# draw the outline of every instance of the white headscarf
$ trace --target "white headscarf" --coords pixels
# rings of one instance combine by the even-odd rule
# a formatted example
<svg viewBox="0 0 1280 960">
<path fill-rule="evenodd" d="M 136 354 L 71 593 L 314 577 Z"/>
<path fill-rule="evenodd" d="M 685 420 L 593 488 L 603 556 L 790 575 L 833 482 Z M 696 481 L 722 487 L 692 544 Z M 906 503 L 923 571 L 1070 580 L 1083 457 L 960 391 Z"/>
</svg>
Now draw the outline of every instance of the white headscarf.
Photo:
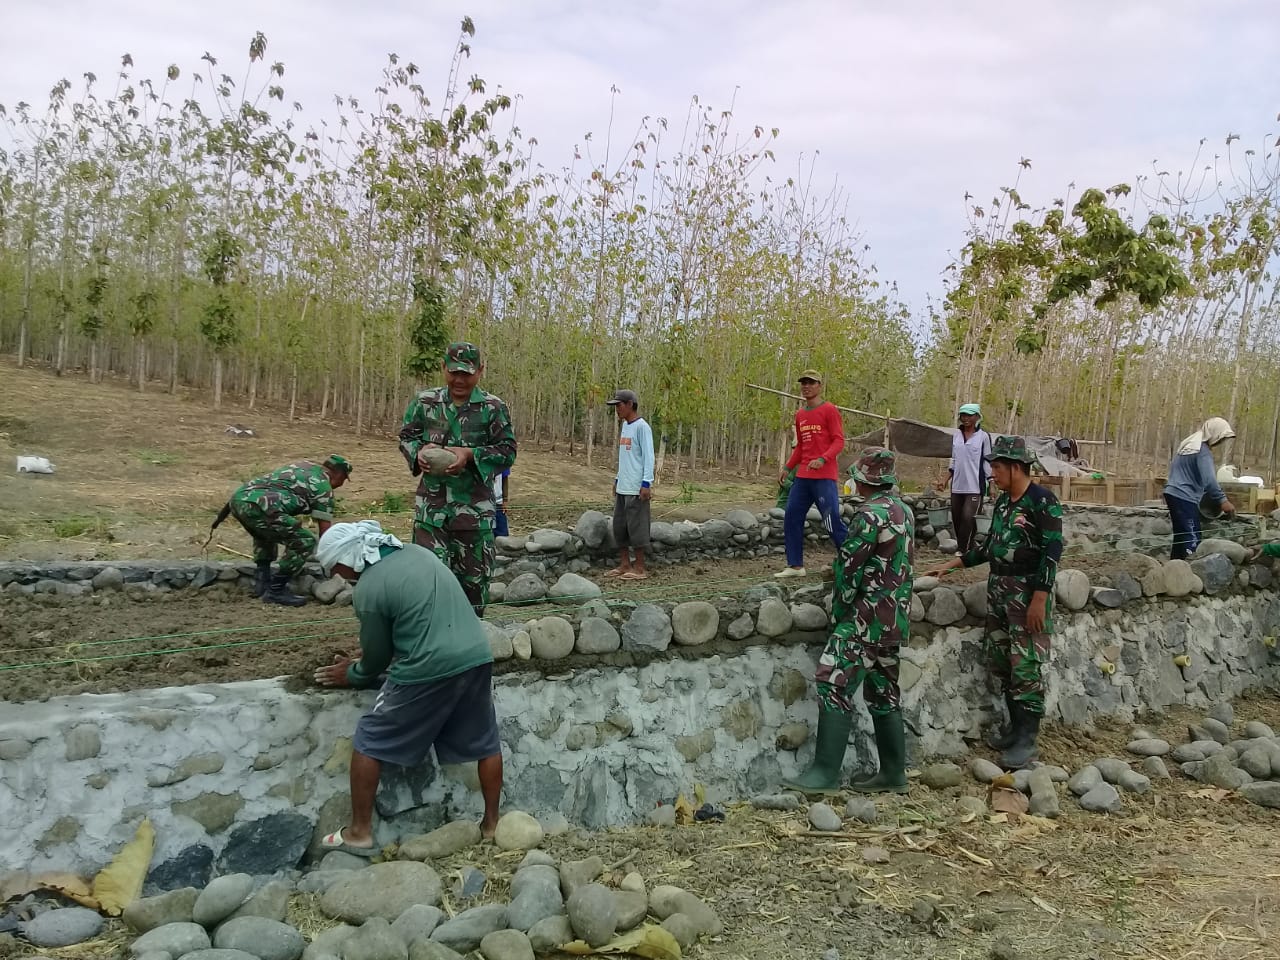
<svg viewBox="0 0 1280 960">
<path fill-rule="evenodd" d="M 373 519 L 355 522 L 334 523 L 320 538 L 316 552 L 317 561 L 325 571 L 329 571 L 337 564 L 343 564 L 359 574 L 366 566 L 376 563 L 380 558 L 379 547 L 386 546 L 396 548 L 403 546 L 402 542 L 393 535 L 383 532 L 379 523 Z"/>
<path fill-rule="evenodd" d="M 1199 452 L 1202 444 L 1208 443 L 1211 447 L 1224 440 L 1234 438 L 1235 434 L 1231 426 L 1225 419 L 1218 417 L 1213 417 L 1203 423 L 1200 429 L 1183 439 L 1177 451 L 1177 455 L 1193 455 Z"/>
</svg>

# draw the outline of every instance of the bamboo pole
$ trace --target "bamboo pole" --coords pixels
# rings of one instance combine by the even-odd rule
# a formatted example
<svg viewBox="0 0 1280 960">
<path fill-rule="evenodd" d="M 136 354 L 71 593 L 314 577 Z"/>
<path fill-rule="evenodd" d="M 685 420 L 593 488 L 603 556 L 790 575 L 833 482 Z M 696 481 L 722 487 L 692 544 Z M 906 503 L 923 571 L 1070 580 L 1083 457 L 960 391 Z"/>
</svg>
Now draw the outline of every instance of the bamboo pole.
<svg viewBox="0 0 1280 960">
<path fill-rule="evenodd" d="M 890 418 L 886 415 L 833 404 L 838 410 L 887 422 Z M 747 387 L 803 402 L 803 397 L 748 382 Z"/>
</svg>

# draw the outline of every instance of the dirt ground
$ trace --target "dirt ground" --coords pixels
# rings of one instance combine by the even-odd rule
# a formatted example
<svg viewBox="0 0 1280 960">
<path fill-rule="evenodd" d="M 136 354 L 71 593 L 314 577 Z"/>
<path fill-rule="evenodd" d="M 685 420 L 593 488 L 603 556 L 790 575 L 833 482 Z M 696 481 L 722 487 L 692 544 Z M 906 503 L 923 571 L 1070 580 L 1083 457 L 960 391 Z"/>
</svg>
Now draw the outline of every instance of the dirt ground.
<svg viewBox="0 0 1280 960">
<path fill-rule="evenodd" d="M 240 482 L 291 461 L 341 452 L 356 464 L 351 480 L 338 492 L 339 512 L 349 516 L 377 516 L 389 529 L 408 531 L 414 484 L 396 447 L 395 424 L 382 424 L 358 437 L 350 424 L 307 416 L 289 422 L 286 411 L 261 404 L 254 409 L 229 400 L 217 411 L 203 394 L 154 390 L 143 394 L 116 380 L 94 385 L 79 377 L 58 377 L 39 369 L 18 369 L 6 358 L 0 368 L 0 559 L 56 560 L 199 557 L 213 515 Z M 609 508 L 613 470 L 610 450 L 597 451 L 595 466 L 587 468 L 584 454 L 523 443 L 511 482 L 513 498 L 509 513 L 514 530 L 572 523 L 586 508 Z M 716 469 L 677 473 L 673 460 L 666 463 L 655 488 L 654 519 L 700 519 L 721 515 L 735 505 L 769 506 L 776 488 L 768 481 Z M 250 550 L 248 539 L 233 522 L 219 528 L 208 556 L 225 560 Z M 43 455 L 57 466 L 55 475 L 18 475 L 14 467 L 16 455 Z M 225 432 L 229 425 L 252 427 L 256 436 L 238 439 Z"/>
</svg>

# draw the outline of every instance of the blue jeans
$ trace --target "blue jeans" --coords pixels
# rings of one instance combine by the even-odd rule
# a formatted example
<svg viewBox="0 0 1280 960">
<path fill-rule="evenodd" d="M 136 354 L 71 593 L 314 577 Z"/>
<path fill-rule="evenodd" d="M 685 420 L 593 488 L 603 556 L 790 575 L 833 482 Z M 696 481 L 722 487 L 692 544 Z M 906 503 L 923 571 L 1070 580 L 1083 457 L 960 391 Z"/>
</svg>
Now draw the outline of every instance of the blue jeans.
<svg viewBox="0 0 1280 960">
<path fill-rule="evenodd" d="M 822 517 L 822 522 L 837 549 L 847 537 L 847 528 L 840 515 L 840 505 L 836 481 L 827 479 L 797 478 L 793 483 L 788 497 L 784 520 L 785 547 L 788 566 L 795 567 L 803 566 L 803 548 L 806 516 L 810 507 L 816 504 Z"/>
<path fill-rule="evenodd" d="M 494 524 L 494 530 L 495 536 L 509 536 L 509 531 L 508 520 L 502 505 L 499 504 L 496 510 Z"/>
<path fill-rule="evenodd" d="M 1171 559 L 1185 559 L 1197 549 L 1201 539 L 1201 517 L 1198 504 L 1165 493 L 1164 498 L 1169 511 L 1173 532 L 1171 552 Z"/>
</svg>

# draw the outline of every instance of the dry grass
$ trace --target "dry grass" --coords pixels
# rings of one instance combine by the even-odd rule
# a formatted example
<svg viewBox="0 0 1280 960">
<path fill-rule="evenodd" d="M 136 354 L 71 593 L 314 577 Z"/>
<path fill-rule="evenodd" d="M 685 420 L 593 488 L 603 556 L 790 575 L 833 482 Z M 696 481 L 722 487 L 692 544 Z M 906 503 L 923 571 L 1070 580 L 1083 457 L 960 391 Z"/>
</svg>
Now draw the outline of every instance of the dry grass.
<svg viewBox="0 0 1280 960">
<path fill-rule="evenodd" d="M 398 423 L 378 424 L 358 437 L 349 423 L 307 415 L 290 422 L 286 410 L 260 404 L 253 410 L 232 401 L 215 411 L 202 394 L 151 391 L 141 395 L 121 381 L 96 384 L 31 368 L 19 370 L 6 360 L 0 362 L 0 473 L 0 502 L 6 506 L 0 528 L 0 558 L 65 559 L 198 556 L 215 511 L 242 480 L 294 460 L 342 452 L 357 465 L 350 482 L 339 492 L 340 506 L 352 514 L 365 514 L 400 500 L 400 512 L 382 518 L 390 528 L 407 529 L 414 485 L 395 444 Z M 524 530 L 574 521 L 584 509 L 611 505 L 612 450 L 599 449 L 594 467 L 588 468 L 581 448 L 573 452 L 523 443 L 512 481 L 513 503 L 510 510 L 513 526 Z M 700 468 L 696 477 L 675 477 L 673 461 L 655 491 L 654 518 L 706 518 L 743 502 L 768 506 L 774 493 L 771 480 Z M 37 454 L 51 458 L 58 470 L 54 476 L 17 476 L 13 471 L 14 455 Z M 247 540 L 234 524 L 220 528 L 218 538 L 233 556 L 246 550 Z M 252 426 L 258 436 L 239 440 L 224 432 L 229 424 Z"/>
</svg>

